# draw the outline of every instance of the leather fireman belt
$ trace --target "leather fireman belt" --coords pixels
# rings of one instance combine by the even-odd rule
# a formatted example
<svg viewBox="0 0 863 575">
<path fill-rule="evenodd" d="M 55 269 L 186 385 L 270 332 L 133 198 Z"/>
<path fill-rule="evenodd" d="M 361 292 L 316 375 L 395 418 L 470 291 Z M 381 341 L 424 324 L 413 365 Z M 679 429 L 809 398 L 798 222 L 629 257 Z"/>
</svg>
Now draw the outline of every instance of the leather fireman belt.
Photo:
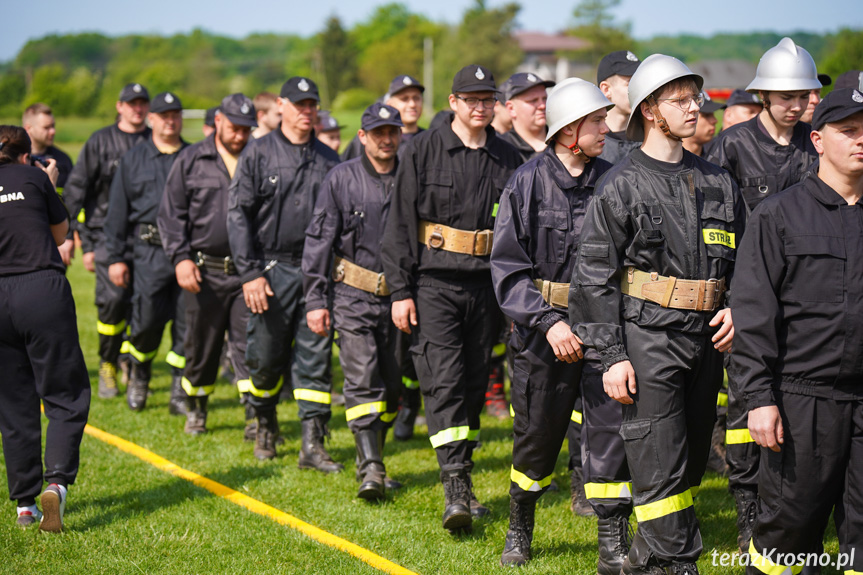
<svg viewBox="0 0 863 575">
<path fill-rule="evenodd" d="M 232 276 L 237 274 L 237 270 L 231 257 L 230 256 L 222 257 L 208 255 L 198 251 L 196 254 L 195 262 L 198 267 L 202 267 L 212 271 L 219 272 Z"/>
<path fill-rule="evenodd" d="M 357 265 L 342 257 L 336 256 L 334 261 L 333 278 L 334 281 L 359 289 L 377 296 L 389 296 L 390 292 L 387 286 L 384 273 L 377 273 Z"/>
<path fill-rule="evenodd" d="M 720 306 L 723 294 L 726 290 L 725 279 L 693 280 L 687 280 L 670 277 L 662 276 L 655 272 L 646 273 L 629 266 L 626 270 L 626 277 L 621 283 L 622 294 L 656 303 L 665 308 L 699 311 L 713 311 Z"/>
<path fill-rule="evenodd" d="M 539 290 L 544 300 L 554 308 L 568 309 L 568 298 L 570 283 L 559 283 L 537 279 L 533 283 Z"/>
<path fill-rule="evenodd" d="M 140 240 L 151 245 L 162 246 L 159 231 L 157 226 L 150 224 L 142 224 L 137 225 L 137 235 Z"/>
<path fill-rule="evenodd" d="M 490 254 L 493 240 L 493 230 L 482 230 L 466 231 L 431 222 L 420 220 L 418 228 L 418 241 L 430 248 L 476 256 L 486 256 Z"/>
</svg>

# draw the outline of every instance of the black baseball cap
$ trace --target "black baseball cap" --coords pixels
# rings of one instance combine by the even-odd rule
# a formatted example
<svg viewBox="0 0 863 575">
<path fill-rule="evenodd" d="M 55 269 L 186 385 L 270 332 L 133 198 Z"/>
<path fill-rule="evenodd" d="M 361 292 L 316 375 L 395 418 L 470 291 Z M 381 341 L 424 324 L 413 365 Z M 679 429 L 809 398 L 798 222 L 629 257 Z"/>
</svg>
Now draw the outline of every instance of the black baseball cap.
<svg viewBox="0 0 863 575">
<path fill-rule="evenodd" d="M 762 103 L 757 95 L 749 93 L 742 89 L 734 89 L 726 102 L 726 108 L 737 105 L 761 105 Z"/>
<path fill-rule="evenodd" d="M 296 76 L 291 78 L 283 84 L 280 93 L 280 97 L 285 98 L 294 103 L 308 99 L 312 99 L 320 102 L 320 98 L 317 85 L 309 78 Z"/>
<path fill-rule="evenodd" d="M 505 83 L 507 86 L 504 92 L 505 101 L 511 100 L 512 98 L 529 90 L 536 86 L 543 86 L 547 88 L 555 86 L 555 82 L 551 81 L 546 81 L 532 73 L 515 73 Z"/>
<path fill-rule="evenodd" d="M 322 132 L 334 131 L 343 129 L 346 126 L 339 125 L 337 120 L 332 116 L 328 110 L 322 110 L 318 112 L 318 124 L 322 127 L 317 131 Z"/>
<path fill-rule="evenodd" d="M 700 113 L 705 114 L 712 114 L 719 110 L 726 108 L 726 105 L 720 104 L 712 100 L 707 91 L 703 91 L 704 102 L 699 111 Z"/>
<path fill-rule="evenodd" d="M 403 90 L 410 88 L 417 88 L 422 94 L 425 90 L 425 87 L 416 79 L 408 75 L 399 75 L 393 79 L 385 96 L 384 95 L 384 100 L 388 99 Z"/>
<path fill-rule="evenodd" d="M 226 117 L 232 123 L 239 126 L 253 127 L 257 126 L 255 107 L 251 99 L 241 93 L 235 93 L 224 97 L 217 111 Z"/>
<path fill-rule="evenodd" d="M 489 69 L 483 66 L 473 64 L 463 67 L 454 77 L 452 87 L 452 93 L 464 93 L 490 91 L 494 92 L 498 92 L 493 75 Z"/>
<path fill-rule="evenodd" d="M 119 97 L 119 101 L 124 102 L 128 102 L 137 99 L 143 99 L 150 102 L 150 98 L 147 89 L 142 85 L 138 83 L 128 83 L 121 91 Z"/>
<path fill-rule="evenodd" d="M 610 53 L 603 57 L 600 62 L 597 69 L 597 85 L 611 76 L 618 75 L 630 77 L 634 74 L 640 63 L 638 57 L 631 51 L 623 50 Z"/>
<path fill-rule="evenodd" d="M 838 76 L 835 82 L 834 90 L 846 88 L 855 88 L 863 92 L 863 73 L 859 70 L 850 70 Z"/>
<path fill-rule="evenodd" d="M 375 128 L 386 125 L 400 127 L 404 126 L 401 120 L 399 112 L 394 107 L 380 103 L 374 103 L 366 109 L 362 116 L 361 123 L 361 128 L 365 131 L 369 131 Z"/>
<path fill-rule="evenodd" d="M 156 95 L 151 102 L 150 108 L 150 112 L 155 113 L 161 113 L 171 111 L 182 110 L 182 104 L 178 96 L 170 92 L 163 92 Z"/>
<path fill-rule="evenodd" d="M 821 130 L 825 124 L 830 123 L 837 122 L 863 111 L 863 93 L 859 90 L 855 88 L 842 88 L 835 89 L 829 94 L 816 106 L 813 117 L 812 126 L 812 130 Z"/>
<path fill-rule="evenodd" d="M 205 113 L 204 121 L 204 125 L 212 127 L 215 127 L 215 115 L 219 108 L 218 106 L 213 106 L 215 107 L 208 108 Z"/>
</svg>

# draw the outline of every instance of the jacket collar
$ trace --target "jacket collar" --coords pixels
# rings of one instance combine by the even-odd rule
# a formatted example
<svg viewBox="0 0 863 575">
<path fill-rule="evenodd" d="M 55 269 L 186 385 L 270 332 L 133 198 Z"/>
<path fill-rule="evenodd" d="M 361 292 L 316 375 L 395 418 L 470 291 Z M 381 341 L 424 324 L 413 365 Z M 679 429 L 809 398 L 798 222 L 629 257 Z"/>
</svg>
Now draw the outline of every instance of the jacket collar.
<svg viewBox="0 0 863 575">
<path fill-rule="evenodd" d="M 375 169 L 364 150 L 363 150 L 360 156 L 362 165 L 365 170 L 369 176 L 375 179 L 380 180 L 382 174 L 378 173 Z M 390 174 L 395 174 L 399 164 L 398 154 L 395 158 L 395 166 L 393 170 Z"/>
<path fill-rule="evenodd" d="M 846 200 L 841 196 L 831 187 L 818 177 L 817 173 L 812 172 L 805 178 L 804 183 L 806 189 L 815 200 L 825 205 L 832 206 L 843 206 L 848 205 Z"/>
<path fill-rule="evenodd" d="M 556 185 L 562 190 L 569 190 L 577 188 L 594 188 L 597 178 L 597 172 L 595 169 L 597 159 L 595 158 L 586 164 L 583 173 L 577 177 L 572 176 L 557 156 L 554 150 L 554 146 L 550 145 L 541 153 L 540 157 L 547 167 Z"/>
</svg>

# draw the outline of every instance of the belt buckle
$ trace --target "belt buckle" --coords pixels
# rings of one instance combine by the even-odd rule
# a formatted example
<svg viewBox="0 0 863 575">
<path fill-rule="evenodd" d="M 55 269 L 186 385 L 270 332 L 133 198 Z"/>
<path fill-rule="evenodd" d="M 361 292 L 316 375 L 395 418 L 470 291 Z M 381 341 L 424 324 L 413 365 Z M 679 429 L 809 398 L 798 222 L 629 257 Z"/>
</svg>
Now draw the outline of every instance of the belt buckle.
<svg viewBox="0 0 863 575">
<path fill-rule="evenodd" d="M 720 296 L 720 280 L 715 278 L 710 278 L 704 282 L 706 288 L 705 293 L 705 297 L 707 293 L 711 293 L 710 310 L 708 311 L 713 311 L 718 305 L 719 300 Z"/>
<path fill-rule="evenodd" d="M 231 275 L 231 271 L 232 263 L 230 256 L 226 256 L 223 261 L 223 270 L 226 275 Z"/>
<path fill-rule="evenodd" d="M 198 251 L 197 253 L 196 251 L 195 261 L 195 265 L 200 268 L 200 267 L 204 266 L 204 257 L 202 252 Z"/>
<path fill-rule="evenodd" d="M 493 232 L 489 230 L 482 230 L 475 233 L 473 254 L 479 256 L 484 256 L 489 254 L 490 252 L 489 240 Z M 481 244 L 482 249 L 478 248 Z"/>
<path fill-rule="evenodd" d="M 334 268 L 333 275 L 333 280 L 336 282 L 342 282 L 345 277 L 345 266 L 344 261 L 340 261 L 338 265 Z"/>
<path fill-rule="evenodd" d="M 432 233 L 428 239 L 427 246 L 431 248 L 439 249 L 443 247 L 445 240 L 443 235 L 443 231 L 441 227 L 436 225 L 433 229 Z"/>
</svg>

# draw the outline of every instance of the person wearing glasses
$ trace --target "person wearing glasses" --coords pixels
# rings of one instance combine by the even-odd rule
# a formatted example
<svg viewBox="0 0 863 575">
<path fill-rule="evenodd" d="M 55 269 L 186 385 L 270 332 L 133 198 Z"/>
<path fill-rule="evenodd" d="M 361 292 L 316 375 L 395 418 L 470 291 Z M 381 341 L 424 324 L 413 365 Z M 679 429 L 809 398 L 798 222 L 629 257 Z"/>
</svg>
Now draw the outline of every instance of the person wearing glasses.
<svg viewBox="0 0 863 575">
<path fill-rule="evenodd" d="M 802 181 L 818 157 L 810 138 L 811 126 L 799 120 L 807 109 L 811 90 L 821 88 L 814 61 L 808 52 L 787 37 L 762 56 L 756 71 L 756 76 L 745 90 L 760 95 L 763 105 L 761 112 L 750 120 L 721 132 L 706 159 L 728 170 L 740 188 L 747 208 L 751 212 L 763 199 Z M 742 553 L 748 553 L 757 503 L 758 471 L 760 452 L 747 428 L 747 410 L 737 386 L 738 376 L 733 354 L 727 368 L 729 388 L 726 427 L 726 460 L 729 466 L 729 489 L 734 496 L 737 510 L 738 545 Z"/>
<path fill-rule="evenodd" d="M 255 413 L 258 427 L 278 438 L 276 409 L 286 367 L 291 366 L 293 392 L 298 404 L 302 433 L 302 445 L 298 463 L 300 468 L 312 468 L 327 473 L 342 471 L 343 466 L 333 461 L 323 443 L 331 413 L 332 394 L 331 357 L 332 336 L 321 336 L 312 332 L 307 325 L 301 266 L 306 228 L 309 224 L 321 184 L 328 171 L 339 163 L 338 154 L 315 138 L 314 128 L 320 100 L 316 84 L 307 77 L 292 77 L 282 86 L 278 103 L 282 119 L 280 128 L 249 142 L 242 152 L 228 192 L 228 232 L 231 251 L 243 289 L 244 300 L 251 313 L 247 335 L 246 362 L 250 369 L 250 379 L 239 391 L 248 393 L 248 401 Z M 188 386 L 184 388 L 189 396 L 206 395 L 209 391 Z"/>
<path fill-rule="evenodd" d="M 733 328 L 727 293 L 734 270 L 735 249 L 746 217 L 737 186 L 727 172 L 685 150 L 681 141 L 695 133 L 704 80 L 676 58 L 656 53 L 642 62 L 629 83 L 630 113 L 626 129 L 628 138 L 644 142 L 600 179 L 584 220 L 569 296 L 570 325 L 584 344 L 598 352 L 604 372 L 602 380 L 605 392 L 623 405 L 620 431 L 632 480 L 632 496 L 638 527 L 622 567 L 622 574 L 698 575 L 696 563 L 703 546 L 692 500 L 707 466 L 717 395 L 723 380 L 723 353 L 731 348 Z"/>
<path fill-rule="evenodd" d="M 492 287 L 489 262 L 496 211 L 505 182 L 520 163 L 518 152 L 497 136 L 490 126 L 497 88 L 491 71 L 477 64 L 462 68 L 454 77 L 449 103 L 454 114 L 453 121 L 416 135 L 402 154 L 396 177 L 395 194 L 384 235 L 382 259 L 391 296 L 393 322 L 401 331 L 412 334 L 411 351 L 424 398 L 431 445 L 436 451 L 445 493 L 444 528 L 454 531 L 471 527 L 473 517 L 489 513 L 478 501 L 471 490 L 472 453 L 477 444 L 480 420 L 488 380 L 491 351 L 498 334 L 501 316 Z"/>
</svg>

